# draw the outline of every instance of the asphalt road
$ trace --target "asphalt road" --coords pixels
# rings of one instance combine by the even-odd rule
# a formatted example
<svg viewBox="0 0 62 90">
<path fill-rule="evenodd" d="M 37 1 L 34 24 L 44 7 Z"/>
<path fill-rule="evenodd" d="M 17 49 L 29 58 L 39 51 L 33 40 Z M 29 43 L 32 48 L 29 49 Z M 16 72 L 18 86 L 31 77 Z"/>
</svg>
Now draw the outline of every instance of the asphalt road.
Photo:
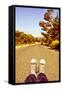
<svg viewBox="0 0 62 90">
<path fill-rule="evenodd" d="M 42 46 L 39 44 L 32 44 L 34 45 L 29 45 L 25 47 L 26 46 L 21 47 L 17 48 L 19 47 L 16 47 L 16 56 L 15 54 L 16 58 L 16 83 L 23 83 L 25 79 L 30 73 L 30 62 L 32 58 L 34 58 L 38 61 L 36 62 L 39 63 L 39 60 L 43 58 L 44 59 L 46 60 L 45 74 L 47 75 L 49 81 L 55 81 L 59 79 L 59 52 L 48 48 L 49 47 L 43 46 Z"/>
</svg>

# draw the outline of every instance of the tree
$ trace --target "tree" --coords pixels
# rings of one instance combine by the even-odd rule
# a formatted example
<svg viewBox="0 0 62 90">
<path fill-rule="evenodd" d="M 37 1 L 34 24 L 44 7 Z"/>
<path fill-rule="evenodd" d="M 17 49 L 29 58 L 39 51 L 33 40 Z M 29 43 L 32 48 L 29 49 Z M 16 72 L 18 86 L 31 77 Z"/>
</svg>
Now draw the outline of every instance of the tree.
<svg viewBox="0 0 62 90">
<path fill-rule="evenodd" d="M 46 34 L 45 33 L 41 33 L 44 36 L 45 39 L 43 39 L 44 44 L 45 43 L 45 45 L 52 46 L 53 44 L 51 44 L 52 42 L 55 41 L 55 44 L 54 45 L 56 45 L 56 48 L 57 48 L 57 46 L 59 46 L 59 43 L 56 42 L 59 42 L 59 32 L 60 32 L 60 25 L 59 25 L 59 16 L 58 16 L 58 13 L 56 17 L 53 17 L 53 15 L 52 15 L 54 13 L 54 10 L 53 9 L 49 9 L 45 12 L 45 14 L 44 14 L 44 20 L 46 20 L 47 22 L 44 21 L 41 21 L 39 22 L 39 25 L 41 28 L 43 28 L 44 31 L 46 31 Z M 56 44 L 57 43 L 57 45 Z M 55 40 L 56 40 L 56 41 Z M 51 44 L 51 45 L 50 44 Z"/>
<path fill-rule="evenodd" d="M 29 43 L 30 44 L 31 43 L 35 43 L 35 39 L 34 36 L 30 35 L 32 34 L 27 34 L 23 32 L 17 31 L 16 30 L 15 37 L 16 41 L 16 45 L 26 44 Z"/>
</svg>

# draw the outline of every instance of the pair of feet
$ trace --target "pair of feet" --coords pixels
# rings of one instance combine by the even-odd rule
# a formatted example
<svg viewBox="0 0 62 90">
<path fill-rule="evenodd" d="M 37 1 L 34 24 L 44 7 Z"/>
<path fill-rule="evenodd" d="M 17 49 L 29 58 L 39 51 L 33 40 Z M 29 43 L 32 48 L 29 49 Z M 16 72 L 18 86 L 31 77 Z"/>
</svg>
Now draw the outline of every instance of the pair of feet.
<svg viewBox="0 0 62 90">
<path fill-rule="evenodd" d="M 36 59 L 32 59 L 30 63 L 31 63 L 31 74 L 33 74 L 37 75 L 39 73 L 45 73 L 45 67 L 46 61 L 43 59 L 40 60 L 39 64 L 37 64 Z"/>
<path fill-rule="evenodd" d="M 37 64 L 35 59 L 32 59 L 30 63 L 31 63 L 31 72 L 27 77 L 25 81 L 25 83 L 30 83 L 43 82 L 47 82 L 48 80 L 46 75 L 45 74 L 45 65 L 46 63 L 44 59 L 41 59 L 38 66 L 38 64 Z"/>
</svg>

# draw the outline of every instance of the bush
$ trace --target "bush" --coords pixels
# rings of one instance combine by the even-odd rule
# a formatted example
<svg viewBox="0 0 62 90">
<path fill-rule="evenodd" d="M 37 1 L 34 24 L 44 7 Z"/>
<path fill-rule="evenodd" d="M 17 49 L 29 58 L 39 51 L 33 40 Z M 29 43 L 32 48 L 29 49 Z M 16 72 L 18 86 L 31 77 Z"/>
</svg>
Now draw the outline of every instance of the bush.
<svg viewBox="0 0 62 90">
<path fill-rule="evenodd" d="M 50 47 L 53 48 L 58 49 L 59 47 L 59 40 L 55 40 L 51 42 Z"/>
</svg>

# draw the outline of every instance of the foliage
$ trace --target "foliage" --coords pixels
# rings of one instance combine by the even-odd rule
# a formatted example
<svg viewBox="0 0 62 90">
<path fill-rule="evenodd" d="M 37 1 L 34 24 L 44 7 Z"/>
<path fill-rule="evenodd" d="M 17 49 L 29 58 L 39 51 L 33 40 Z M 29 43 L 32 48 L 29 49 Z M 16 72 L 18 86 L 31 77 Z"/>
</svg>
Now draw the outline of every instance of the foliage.
<svg viewBox="0 0 62 90">
<path fill-rule="evenodd" d="M 51 42 L 50 47 L 53 48 L 57 48 L 58 50 L 59 46 L 59 40 L 55 40 Z"/>
<path fill-rule="evenodd" d="M 36 38 L 30 34 L 27 34 L 23 32 L 16 31 L 15 36 L 16 41 L 16 45 L 27 44 L 36 43 L 34 42 L 39 42 L 41 41 L 37 38 Z"/>
<path fill-rule="evenodd" d="M 47 32 L 45 33 L 47 34 L 43 33 L 40 34 L 42 34 L 44 39 L 43 38 L 41 44 L 43 44 L 51 47 L 58 48 L 59 44 L 58 41 L 59 43 L 59 35 L 60 29 L 59 20 L 59 16 L 57 14 L 56 17 L 52 17 L 54 16 L 52 15 L 54 12 L 54 10 L 53 9 L 49 9 L 45 12 L 44 16 L 44 20 L 48 21 L 47 22 L 43 21 L 41 21 L 40 20 L 39 25 L 41 28 L 42 29 Z"/>
</svg>

